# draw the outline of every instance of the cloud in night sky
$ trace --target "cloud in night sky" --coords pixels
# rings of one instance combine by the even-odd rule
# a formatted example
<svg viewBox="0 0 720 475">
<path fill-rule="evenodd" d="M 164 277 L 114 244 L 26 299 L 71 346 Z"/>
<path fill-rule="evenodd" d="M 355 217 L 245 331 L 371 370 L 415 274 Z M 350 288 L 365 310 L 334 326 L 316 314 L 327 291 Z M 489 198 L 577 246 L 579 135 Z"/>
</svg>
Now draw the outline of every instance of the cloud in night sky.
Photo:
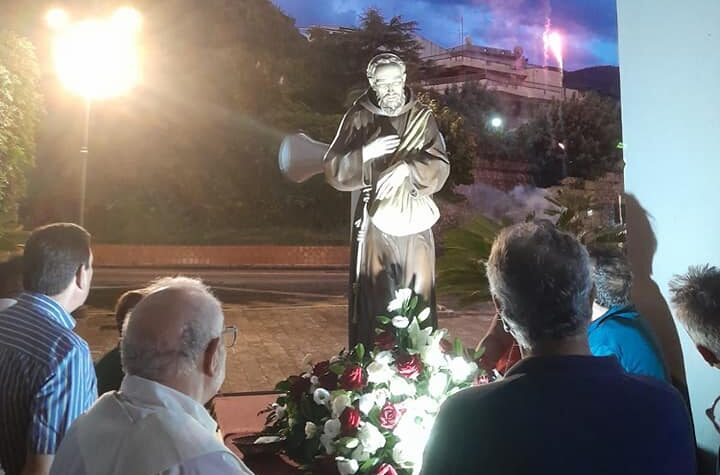
<svg viewBox="0 0 720 475">
<path fill-rule="evenodd" d="M 542 36 L 548 18 L 552 29 L 561 32 L 565 39 L 565 69 L 572 70 L 595 65 L 618 65 L 616 0 L 385 0 L 381 2 L 377 0 L 271 0 L 284 12 L 295 19 L 298 26 L 322 25 L 331 26 L 356 26 L 360 15 L 369 7 L 382 5 L 379 9 L 386 19 L 396 15 L 402 16 L 404 20 L 416 20 L 419 25 L 419 34 L 445 47 L 461 44 L 461 17 L 464 34 L 470 36 L 474 44 L 510 49 L 518 45 L 522 46 L 531 63 L 556 65 L 552 58 L 544 60 Z"/>
</svg>

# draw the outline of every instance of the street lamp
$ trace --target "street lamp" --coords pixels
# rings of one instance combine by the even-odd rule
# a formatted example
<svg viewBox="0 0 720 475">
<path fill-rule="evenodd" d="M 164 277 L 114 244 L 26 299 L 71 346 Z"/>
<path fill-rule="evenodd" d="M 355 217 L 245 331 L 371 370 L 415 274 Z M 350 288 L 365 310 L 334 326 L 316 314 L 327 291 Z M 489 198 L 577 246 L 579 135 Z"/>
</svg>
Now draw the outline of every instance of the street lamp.
<svg viewBox="0 0 720 475">
<path fill-rule="evenodd" d="M 53 56 L 56 72 L 62 84 L 71 92 L 83 98 L 85 105 L 85 116 L 83 142 L 80 151 L 82 163 L 81 174 L 81 190 L 79 214 L 79 225 L 84 224 L 90 114 L 92 101 L 116 97 L 128 91 L 139 81 L 140 73 L 137 40 L 141 19 L 140 14 L 134 9 L 125 7 L 117 10 L 110 17 L 101 19 L 87 19 L 70 24 L 67 13 L 59 9 L 50 10 L 46 16 L 46 21 L 56 34 L 53 43 Z"/>
<path fill-rule="evenodd" d="M 498 117 L 493 117 L 490 122 L 490 125 L 495 129 L 499 129 L 502 127 L 503 123 L 503 122 L 502 118 Z"/>
</svg>

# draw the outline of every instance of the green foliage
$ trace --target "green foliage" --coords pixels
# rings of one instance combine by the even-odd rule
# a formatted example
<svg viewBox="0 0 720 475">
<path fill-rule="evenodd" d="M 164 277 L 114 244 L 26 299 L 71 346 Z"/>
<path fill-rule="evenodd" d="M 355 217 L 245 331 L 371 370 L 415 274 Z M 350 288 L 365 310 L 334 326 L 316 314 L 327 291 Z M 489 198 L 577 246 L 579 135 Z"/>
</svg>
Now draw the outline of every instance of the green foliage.
<svg viewBox="0 0 720 475">
<path fill-rule="evenodd" d="M 0 249 L 12 250 L 23 236 L 21 230 L 16 224 L 18 206 L 26 191 L 26 174 L 33 165 L 35 160 L 36 134 L 42 107 L 39 85 L 40 74 L 34 49 L 29 41 L 8 31 L 0 31 Z"/>
<path fill-rule="evenodd" d="M 534 167 L 536 184 L 543 187 L 554 185 L 567 176 L 594 179 L 608 172 L 623 170 L 622 148 L 617 145 L 621 143 L 620 107 L 618 103 L 611 99 L 602 97 L 594 93 L 588 93 L 581 96 L 574 96 L 566 101 L 555 101 L 546 110 L 518 129 L 514 135 L 514 144 L 519 154 L 527 158 Z"/>
<path fill-rule="evenodd" d="M 445 139 L 447 151 L 451 166 L 449 176 L 443 191 L 450 194 L 456 185 L 474 183 L 473 171 L 478 149 L 475 135 L 466 124 L 466 119 L 447 105 L 442 105 L 439 99 L 428 93 L 419 93 L 418 100 L 428 106 L 433 112 L 439 128 Z"/>
<path fill-rule="evenodd" d="M 438 260 L 438 289 L 442 292 L 458 296 L 462 305 L 491 299 L 486 274 L 486 264 L 489 257 L 493 242 L 503 225 L 481 216 L 467 224 L 447 231 L 444 237 L 445 247 Z M 548 207 L 541 218 L 552 218 L 559 229 L 575 236 L 587 247 L 623 247 L 626 233 L 624 226 L 617 224 L 595 225 L 590 217 L 600 209 L 586 194 L 559 190 L 552 196 L 546 196 Z M 536 216 L 530 215 L 527 220 L 534 220 Z"/>
</svg>

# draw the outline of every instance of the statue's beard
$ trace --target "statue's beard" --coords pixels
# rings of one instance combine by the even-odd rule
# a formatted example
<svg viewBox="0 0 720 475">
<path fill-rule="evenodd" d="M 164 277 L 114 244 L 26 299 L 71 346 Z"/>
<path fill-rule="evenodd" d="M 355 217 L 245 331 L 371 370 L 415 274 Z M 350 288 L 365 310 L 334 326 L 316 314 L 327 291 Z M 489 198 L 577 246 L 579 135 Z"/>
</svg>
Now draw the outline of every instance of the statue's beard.
<svg viewBox="0 0 720 475">
<path fill-rule="evenodd" d="M 385 114 L 392 116 L 398 115 L 405 103 L 405 94 L 403 93 L 397 94 L 393 93 L 389 93 L 379 99 L 379 105 Z"/>
</svg>

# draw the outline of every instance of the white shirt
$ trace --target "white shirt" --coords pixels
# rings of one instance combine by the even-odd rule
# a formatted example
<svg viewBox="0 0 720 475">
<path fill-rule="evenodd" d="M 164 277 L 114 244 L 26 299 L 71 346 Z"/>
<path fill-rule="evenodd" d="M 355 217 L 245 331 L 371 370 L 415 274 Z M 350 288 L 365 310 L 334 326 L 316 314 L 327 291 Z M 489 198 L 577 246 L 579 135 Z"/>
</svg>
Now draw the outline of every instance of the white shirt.
<svg viewBox="0 0 720 475">
<path fill-rule="evenodd" d="M 192 475 L 213 474 L 252 475 L 251 471 L 225 447 L 216 435 L 217 425 L 202 405 L 188 396 L 161 384 L 135 376 L 128 375 L 124 378 L 120 390 L 107 393 L 85 414 L 76 420 L 60 446 L 51 469 L 51 475 Z"/>
</svg>

